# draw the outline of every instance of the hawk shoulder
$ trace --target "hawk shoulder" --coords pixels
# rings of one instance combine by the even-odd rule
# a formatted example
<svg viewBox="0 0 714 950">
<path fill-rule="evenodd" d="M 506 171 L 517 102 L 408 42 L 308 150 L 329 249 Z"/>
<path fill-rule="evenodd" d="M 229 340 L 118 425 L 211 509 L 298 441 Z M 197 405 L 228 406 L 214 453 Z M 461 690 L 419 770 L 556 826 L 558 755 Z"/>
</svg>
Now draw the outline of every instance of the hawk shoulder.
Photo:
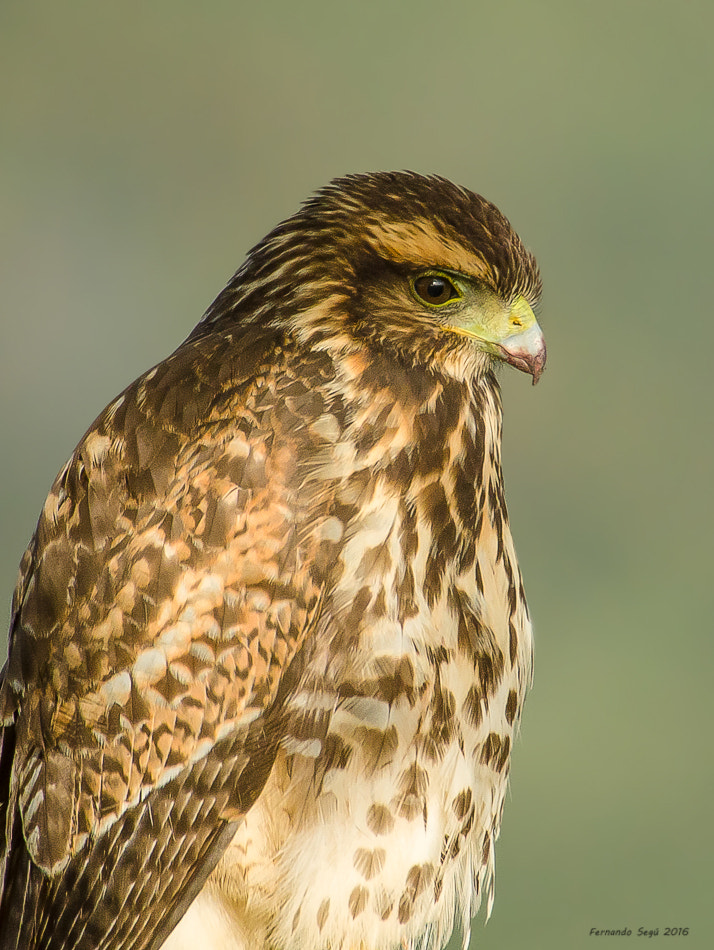
<svg viewBox="0 0 714 950">
<path fill-rule="evenodd" d="M 310 535 L 311 522 L 319 521 L 320 503 L 295 491 L 305 456 L 325 442 L 324 406 L 308 371 L 321 366 L 295 368 L 274 336 L 244 341 L 238 356 L 230 333 L 220 332 L 190 342 L 130 386 L 95 421 L 54 483 L 25 558 L 14 604 L 11 652 L 1 691 L 7 744 L 14 747 L 8 814 L 18 808 L 22 826 L 4 846 L 6 882 L 23 847 L 42 876 L 44 916 L 34 923 L 39 929 L 58 916 L 70 928 L 71 894 L 52 886 L 59 873 L 70 870 L 78 884 L 92 873 L 92 854 L 98 847 L 131 856 L 135 873 L 150 879 L 161 863 L 176 862 L 176 844 L 160 835 L 153 855 L 140 854 L 130 839 L 162 824 L 185 824 L 185 848 L 211 848 L 226 825 L 250 807 L 268 773 L 277 742 L 279 694 L 284 673 L 317 617 L 322 589 L 320 535 Z M 105 901 L 113 882 L 103 881 L 95 893 Z M 188 790 L 198 784 L 203 794 L 188 801 Z"/>
</svg>

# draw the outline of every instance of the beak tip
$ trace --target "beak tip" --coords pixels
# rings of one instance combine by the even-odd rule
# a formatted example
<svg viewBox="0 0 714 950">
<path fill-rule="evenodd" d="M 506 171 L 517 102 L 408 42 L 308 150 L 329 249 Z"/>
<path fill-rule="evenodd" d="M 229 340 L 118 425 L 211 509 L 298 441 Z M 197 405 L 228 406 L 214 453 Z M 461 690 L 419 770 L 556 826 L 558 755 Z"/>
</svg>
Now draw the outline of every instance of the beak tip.
<svg viewBox="0 0 714 950">
<path fill-rule="evenodd" d="M 527 330 L 528 336 L 522 335 L 507 341 L 508 345 L 502 343 L 499 348 L 501 353 L 500 358 L 522 371 L 530 374 L 534 385 L 538 382 L 545 368 L 547 355 L 545 342 L 539 328 L 537 328 L 537 334 Z"/>
<path fill-rule="evenodd" d="M 545 368 L 547 356 L 547 352 L 544 340 L 542 346 L 535 355 L 531 363 L 531 370 L 533 385 L 536 385 L 540 379 Z"/>
</svg>

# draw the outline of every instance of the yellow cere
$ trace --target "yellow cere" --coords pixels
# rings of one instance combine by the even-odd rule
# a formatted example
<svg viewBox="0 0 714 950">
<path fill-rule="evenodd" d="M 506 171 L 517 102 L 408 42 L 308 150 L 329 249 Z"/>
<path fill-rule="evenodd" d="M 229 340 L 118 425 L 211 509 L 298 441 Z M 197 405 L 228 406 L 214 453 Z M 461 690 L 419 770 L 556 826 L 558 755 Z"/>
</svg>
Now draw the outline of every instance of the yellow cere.
<svg viewBox="0 0 714 950">
<path fill-rule="evenodd" d="M 521 294 L 509 305 L 495 293 L 483 287 L 471 287 L 464 296 L 463 305 L 454 315 L 455 319 L 446 327 L 451 331 L 489 343 L 498 344 L 511 337 L 524 332 L 537 324 L 533 310 L 525 298 Z"/>
</svg>

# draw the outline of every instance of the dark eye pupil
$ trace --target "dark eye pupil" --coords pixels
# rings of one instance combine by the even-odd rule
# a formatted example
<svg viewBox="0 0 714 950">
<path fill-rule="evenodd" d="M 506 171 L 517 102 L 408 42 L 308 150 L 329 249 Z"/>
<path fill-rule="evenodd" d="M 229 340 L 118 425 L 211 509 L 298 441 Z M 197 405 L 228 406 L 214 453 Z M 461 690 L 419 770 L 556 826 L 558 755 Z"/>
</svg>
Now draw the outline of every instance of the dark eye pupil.
<svg viewBox="0 0 714 950">
<path fill-rule="evenodd" d="M 446 278 L 434 275 L 428 275 L 418 278 L 414 283 L 414 287 L 419 297 L 429 303 L 438 304 L 445 303 L 454 297 L 458 295 L 452 283 Z"/>
</svg>

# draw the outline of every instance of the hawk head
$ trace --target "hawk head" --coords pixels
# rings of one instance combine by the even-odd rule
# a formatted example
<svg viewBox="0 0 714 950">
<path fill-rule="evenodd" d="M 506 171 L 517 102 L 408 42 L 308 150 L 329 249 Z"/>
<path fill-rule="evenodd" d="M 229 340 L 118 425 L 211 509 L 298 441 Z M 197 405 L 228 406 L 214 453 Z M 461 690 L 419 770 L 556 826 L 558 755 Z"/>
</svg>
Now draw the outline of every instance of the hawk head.
<svg viewBox="0 0 714 950">
<path fill-rule="evenodd" d="M 530 374 L 536 383 L 546 364 L 546 347 L 533 311 L 542 287 L 536 262 L 498 209 L 484 198 L 437 176 L 423 176 L 409 171 L 346 176 L 335 180 L 311 197 L 297 213 L 279 225 L 250 252 L 246 261 L 194 331 L 196 337 L 215 325 L 258 322 L 295 333 L 306 344 L 349 353 L 366 346 L 375 353 L 386 353 L 408 367 L 438 369 L 461 378 L 483 375 L 494 361 L 506 362 Z"/>
</svg>

